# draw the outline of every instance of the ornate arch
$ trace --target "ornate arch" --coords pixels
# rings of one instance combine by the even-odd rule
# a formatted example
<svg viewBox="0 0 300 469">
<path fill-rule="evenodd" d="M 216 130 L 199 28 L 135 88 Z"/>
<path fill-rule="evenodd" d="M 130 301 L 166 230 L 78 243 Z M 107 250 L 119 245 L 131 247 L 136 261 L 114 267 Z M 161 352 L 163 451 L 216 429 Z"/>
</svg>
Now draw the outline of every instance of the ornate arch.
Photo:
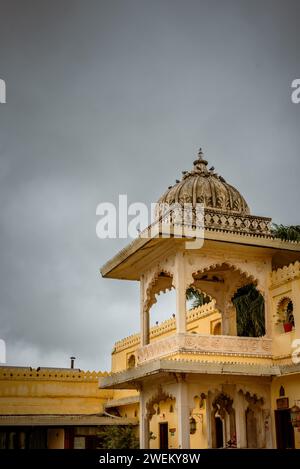
<svg viewBox="0 0 300 469">
<path fill-rule="evenodd" d="M 290 301 L 293 303 L 292 295 L 283 294 L 278 298 L 276 300 L 276 313 L 278 313 L 279 307 L 281 303 L 285 300 Z"/>
<path fill-rule="evenodd" d="M 218 270 L 222 270 L 226 269 L 233 274 L 232 281 L 228 284 L 223 283 L 224 288 L 217 288 L 216 284 L 211 283 L 207 283 L 207 289 L 201 288 L 197 285 L 194 287 L 203 292 L 216 301 L 216 306 L 220 311 L 224 312 L 233 306 L 231 300 L 235 292 L 239 288 L 247 284 L 252 283 L 257 287 L 259 283 L 258 279 L 252 274 L 233 263 L 220 261 L 222 262 L 210 263 L 200 269 L 192 271 L 192 278 L 195 285 L 197 281 L 200 283 L 206 280 L 204 279 L 196 279 L 197 276 L 203 276 L 207 274 L 213 274 L 215 271 L 217 275 Z M 222 282 L 222 276 L 219 281 Z M 216 275 L 212 277 L 218 277 Z"/>
<path fill-rule="evenodd" d="M 242 270 L 239 266 L 234 263 L 226 261 L 221 261 L 214 263 L 210 263 L 198 270 L 197 270 L 192 273 L 192 274 L 194 278 L 194 275 L 200 274 L 212 271 L 222 267 L 225 266 L 231 269 L 235 272 L 239 272 L 241 276 L 247 277 L 246 278 L 250 281 L 248 282 L 259 283 L 258 279 L 251 273 L 250 272 L 246 270 Z"/>
<path fill-rule="evenodd" d="M 233 410 L 233 398 L 232 398 L 227 394 L 223 392 L 221 392 L 213 399 L 212 404 L 212 408 L 215 412 L 218 411 L 221 417 L 224 418 L 225 414 L 225 410 L 229 415 Z"/>
<path fill-rule="evenodd" d="M 162 268 L 158 268 L 152 276 L 148 282 L 145 291 L 144 310 L 147 311 L 157 302 L 156 295 L 158 295 L 162 292 L 164 293 L 173 289 L 174 288 L 173 279 L 173 274 L 166 269 Z"/>
<path fill-rule="evenodd" d="M 289 295 L 285 294 L 280 297 L 280 299 L 277 299 L 276 306 L 275 318 L 282 321 L 286 319 L 286 321 L 291 323 L 294 327 L 295 325 L 294 306 L 294 302 L 292 298 L 292 295 L 288 296 Z M 288 309 L 289 305 L 291 302 L 292 308 L 293 309 L 289 310 Z"/>
<path fill-rule="evenodd" d="M 164 391 L 161 385 L 159 385 L 156 394 L 150 398 L 146 404 L 146 408 L 147 416 L 150 420 L 155 413 L 154 404 L 158 404 L 162 401 L 171 400 L 175 400 L 175 397 L 171 394 Z"/>
</svg>

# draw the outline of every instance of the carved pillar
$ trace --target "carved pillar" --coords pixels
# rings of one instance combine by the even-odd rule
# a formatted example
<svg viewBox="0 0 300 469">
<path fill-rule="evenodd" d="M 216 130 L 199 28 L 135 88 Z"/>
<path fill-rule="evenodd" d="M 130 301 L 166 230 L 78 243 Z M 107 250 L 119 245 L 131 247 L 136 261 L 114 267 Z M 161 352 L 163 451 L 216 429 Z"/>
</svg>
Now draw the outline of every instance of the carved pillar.
<svg viewBox="0 0 300 469">
<path fill-rule="evenodd" d="M 300 280 L 295 278 L 292 282 L 292 293 L 293 309 L 295 325 L 295 338 L 299 339 L 300 337 L 300 319 L 299 314 L 297 314 L 300 309 Z"/>
<path fill-rule="evenodd" d="M 246 448 L 247 446 L 246 428 L 245 401 L 243 393 L 240 391 L 241 392 L 237 392 L 235 401 L 236 419 L 236 430 L 237 444 L 237 448 Z"/>
<path fill-rule="evenodd" d="M 206 401 L 206 424 L 207 442 L 207 446 L 208 448 L 212 448 L 212 422 L 212 396 L 210 391 L 208 391 Z"/>
<path fill-rule="evenodd" d="M 183 252 L 179 252 L 176 254 L 175 267 L 175 273 L 174 277 L 176 290 L 176 329 L 177 333 L 186 333 L 186 298 L 185 277 L 185 273 Z"/>
<path fill-rule="evenodd" d="M 140 327 L 141 341 L 140 345 L 143 347 L 149 343 L 150 325 L 149 311 L 145 310 L 144 287 L 144 277 L 142 276 L 140 280 Z"/>
<path fill-rule="evenodd" d="M 230 335 L 230 312 L 228 307 L 224 307 L 224 308 L 222 311 L 222 335 Z"/>
<path fill-rule="evenodd" d="M 189 423 L 190 412 L 188 400 L 188 388 L 187 384 L 182 376 L 180 376 L 177 385 L 177 407 L 178 429 L 178 449 L 190 449 L 190 421 Z"/>
<path fill-rule="evenodd" d="M 140 389 L 139 406 L 140 410 L 139 423 L 140 448 L 141 449 L 149 449 L 149 435 L 150 437 L 149 428 L 149 418 L 147 414 L 146 404 L 146 400 L 145 391 L 142 390 L 144 389 Z"/>
</svg>

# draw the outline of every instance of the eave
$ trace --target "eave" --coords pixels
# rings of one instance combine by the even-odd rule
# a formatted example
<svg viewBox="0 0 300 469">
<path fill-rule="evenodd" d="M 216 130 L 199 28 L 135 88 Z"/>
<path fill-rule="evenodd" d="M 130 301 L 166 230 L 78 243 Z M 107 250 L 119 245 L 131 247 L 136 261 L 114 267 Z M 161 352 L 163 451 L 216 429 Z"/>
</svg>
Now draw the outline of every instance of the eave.
<svg viewBox="0 0 300 469">
<path fill-rule="evenodd" d="M 108 278 L 134 280 L 139 280 L 145 265 L 161 255 L 165 256 L 167 252 L 183 246 L 188 239 L 186 238 L 165 238 L 161 237 L 145 238 L 140 237 L 135 239 L 129 244 L 121 250 L 102 267 L 100 271 L 104 278 Z M 214 242 L 225 244 L 232 244 L 268 250 L 272 256 L 277 251 L 288 257 L 287 263 L 293 262 L 300 259 L 300 243 L 297 242 L 285 241 L 266 235 L 232 232 L 207 228 L 205 231 L 205 238 L 204 245 Z"/>
<path fill-rule="evenodd" d="M 155 379 L 161 381 L 166 375 L 182 373 L 186 374 L 213 375 L 231 375 L 254 376 L 262 376 L 269 377 L 281 375 L 280 366 L 276 365 L 259 365 L 255 363 L 251 364 L 218 362 L 202 362 L 179 360 L 158 359 L 132 369 L 125 370 L 99 379 L 99 387 L 103 389 L 138 389 L 140 384 L 144 381 Z"/>
</svg>

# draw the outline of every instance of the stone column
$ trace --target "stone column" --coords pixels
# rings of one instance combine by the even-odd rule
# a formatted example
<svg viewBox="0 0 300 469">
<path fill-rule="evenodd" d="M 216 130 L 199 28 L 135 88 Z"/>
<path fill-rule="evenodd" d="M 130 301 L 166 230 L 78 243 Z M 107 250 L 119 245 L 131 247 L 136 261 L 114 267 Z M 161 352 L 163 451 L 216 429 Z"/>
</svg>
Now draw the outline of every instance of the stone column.
<svg viewBox="0 0 300 469">
<path fill-rule="evenodd" d="M 186 333 L 186 298 L 185 277 L 185 273 L 183 252 L 179 252 L 176 254 L 175 267 L 175 273 L 174 277 L 176 290 L 176 333 Z"/>
<path fill-rule="evenodd" d="M 294 337 L 299 340 L 300 338 L 300 320 L 299 315 L 295 313 L 298 312 L 300 308 L 300 280 L 295 278 L 292 282 L 292 298 L 291 298 L 293 302 L 293 310 L 295 325 L 295 335 Z M 294 348 L 293 351 L 295 350 Z"/>
<path fill-rule="evenodd" d="M 146 400 L 145 391 L 142 390 L 144 389 L 140 389 L 139 405 L 140 409 L 139 422 L 139 431 L 140 445 L 140 449 L 149 449 L 149 435 L 150 437 L 149 428 L 149 418 L 147 414 L 146 404 Z"/>
<path fill-rule="evenodd" d="M 244 396 L 242 392 L 237 392 L 236 395 L 235 403 L 234 407 L 235 409 L 236 423 L 236 432 L 237 444 L 237 448 L 247 448 L 246 426 L 245 405 L 245 401 Z"/>
<path fill-rule="evenodd" d="M 207 446 L 208 448 L 212 448 L 212 422 L 212 396 L 210 391 L 208 391 L 206 401 L 206 424 L 207 442 Z"/>
<path fill-rule="evenodd" d="M 149 311 L 145 310 L 144 297 L 144 280 L 143 275 L 140 280 L 140 331 L 141 339 L 140 346 L 142 347 L 148 344 L 149 342 L 150 325 L 149 322 L 150 322 L 149 317 Z"/>
<path fill-rule="evenodd" d="M 190 449 L 190 424 L 189 419 L 190 415 L 190 411 L 188 403 L 188 386 L 181 375 L 177 384 L 177 395 L 176 399 L 177 403 L 178 432 L 178 449 Z"/>
</svg>

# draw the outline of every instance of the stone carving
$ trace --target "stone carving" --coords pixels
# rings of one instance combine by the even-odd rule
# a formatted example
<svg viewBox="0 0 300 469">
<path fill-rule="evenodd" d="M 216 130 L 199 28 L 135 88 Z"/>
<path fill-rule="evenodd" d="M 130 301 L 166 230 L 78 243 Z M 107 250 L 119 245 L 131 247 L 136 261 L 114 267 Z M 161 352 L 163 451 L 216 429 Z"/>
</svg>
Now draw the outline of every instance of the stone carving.
<svg viewBox="0 0 300 469">
<path fill-rule="evenodd" d="M 245 200 L 238 190 L 226 182 L 223 177 L 218 175 L 214 170 L 208 170 L 207 167 L 208 162 L 204 159 L 201 148 L 198 154 L 198 159 L 194 161 L 194 167 L 192 171 L 183 171 L 183 176 L 181 181 L 177 181 L 174 186 L 170 186 L 163 196 L 159 199 L 156 214 L 156 219 L 164 218 L 166 207 L 171 206 L 184 206 L 184 204 L 190 204 L 188 216 L 188 221 L 184 213 L 184 221 L 181 216 L 178 218 L 176 210 L 168 212 L 168 220 L 173 226 L 185 224 L 192 226 L 194 220 L 199 220 L 196 216 L 197 204 L 203 204 L 204 208 L 204 228 L 258 235 L 268 236 L 272 237 L 270 228 L 271 220 L 270 218 L 254 216 L 250 215 L 250 210 Z"/>
<path fill-rule="evenodd" d="M 268 358 L 272 356 L 272 343 L 271 339 L 265 338 L 257 338 L 230 336 L 218 336 L 199 334 L 193 334 L 187 333 L 185 334 L 176 334 L 165 339 L 156 341 L 138 349 L 137 354 L 138 362 L 142 363 L 146 361 L 155 359 L 180 353 L 190 353 L 227 355 L 244 356 L 252 356 Z"/>
<path fill-rule="evenodd" d="M 159 385 L 158 388 L 157 392 L 146 404 L 146 410 L 147 416 L 151 421 L 152 416 L 156 413 L 154 406 L 155 404 L 159 405 L 160 402 L 168 399 L 171 400 L 175 400 L 175 397 L 168 393 L 167 393 L 163 390 L 161 385 Z"/>
<path fill-rule="evenodd" d="M 175 185 L 170 187 L 164 195 L 159 199 L 158 203 L 164 203 L 171 204 L 178 203 L 182 204 L 187 203 L 191 203 L 194 207 L 198 203 L 203 203 L 205 208 L 220 209 L 233 214 L 246 214 L 250 213 L 249 207 L 239 191 L 230 185 L 220 176 L 213 170 L 209 170 L 207 167 L 208 162 L 204 159 L 201 148 L 198 153 L 198 157 L 194 162 L 194 168 L 190 171 L 185 171 L 181 181 L 178 181 Z"/>
<path fill-rule="evenodd" d="M 217 312 L 214 301 L 209 303 L 191 310 L 187 314 L 187 324 L 196 320 L 200 318 L 205 317 L 212 314 L 212 313 Z M 176 327 L 176 322 L 175 318 L 171 318 L 164 321 L 157 326 L 152 327 L 150 331 L 150 339 L 157 337 L 166 332 L 175 331 Z M 134 334 L 115 343 L 115 347 L 114 350 L 118 352 L 126 348 L 140 344 L 140 334 Z"/>
<path fill-rule="evenodd" d="M 156 295 L 160 294 L 161 292 L 165 292 L 173 288 L 173 277 L 171 273 L 165 269 L 158 266 L 155 271 L 154 275 L 147 282 L 147 284 L 145 279 L 145 294 L 144 307 L 144 311 L 148 311 L 151 307 L 151 306 L 157 302 Z"/>
<path fill-rule="evenodd" d="M 233 410 L 233 399 L 229 396 L 226 394 L 222 392 L 214 399 L 212 403 L 212 407 L 214 411 L 214 413 L 218 412 L 218 413 L 223 420 L 225 417 L 225 413 L 226 411 L 229 415 Z"/>
<path fill-rule="evenodd" d="M 300 278 L 300 262 L 296 260 L 296 262 L 273 271 L 270 275 L 271 286 L 278 286 L 288 281 L 293 280 L 297 278 Z"/>
</svg>

